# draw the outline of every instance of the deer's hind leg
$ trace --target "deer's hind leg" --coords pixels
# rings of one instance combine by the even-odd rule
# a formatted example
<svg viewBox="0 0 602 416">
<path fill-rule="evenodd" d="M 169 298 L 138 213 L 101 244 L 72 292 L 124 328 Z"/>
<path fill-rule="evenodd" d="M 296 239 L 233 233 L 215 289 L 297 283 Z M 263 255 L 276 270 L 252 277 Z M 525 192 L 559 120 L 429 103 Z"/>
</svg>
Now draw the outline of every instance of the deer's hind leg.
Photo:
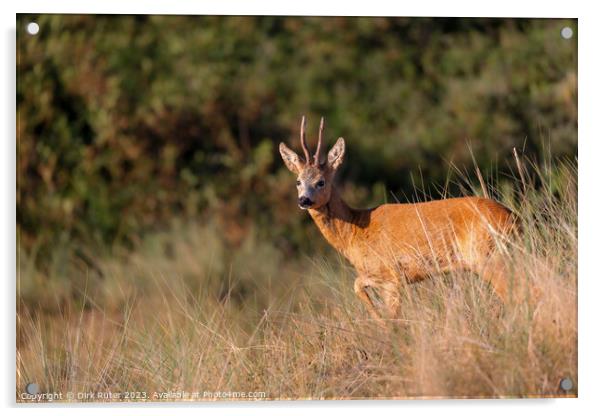
<svg viewBox="0 0 602 416">
<path fill-rule="evenodd" d="M 541 291 L 534 283 L 529 281 L 526 273 L 508 262 L 511 261 L 498 254 L 491 256 L 482 268 L 480 274 L 482 278 L 490 283 L 496 293 L 505 304 L 510 300 L 520 303 L 530 301 L 537 301 L 541 299 Z"/>
<path fill-rule="evenodd" d="M 508 271 L 506 265 L 501 256 L 496 255 L 487 260 L 477 272 L 483 280 L 487 281 L 490 284 L 494 291 L 503 303 L 507 303 L 508 297 Z"/>
<path fill-rule="evenodd" d="M 496 246 L 494 238 L 487 230 L 480 233 L 470 233 L 466 239 L 462 240 L 459 249 L 461 267 L 467 269 L 476 274 L 490 285 L 494 292 L 503 303 L 507 303 L 508 295 L 508 269 L 506 260 Z"/>
</svg>

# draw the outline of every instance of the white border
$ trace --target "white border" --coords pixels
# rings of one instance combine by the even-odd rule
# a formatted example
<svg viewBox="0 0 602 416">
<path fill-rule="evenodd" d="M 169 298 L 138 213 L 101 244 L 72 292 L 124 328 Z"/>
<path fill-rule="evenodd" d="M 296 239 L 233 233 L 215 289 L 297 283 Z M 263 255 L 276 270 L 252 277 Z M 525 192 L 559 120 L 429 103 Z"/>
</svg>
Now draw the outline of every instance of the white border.
<svg viewBox="0 0 602 416">
<path fill-rule="evenodd" d="M 105 0 L 85 4 L 80 1 L 21 0 L 17 2 L 2 2 L 2 62 L 0 66 L 3 97 L 0 101 L 1 124 L 5 133 L 0 141 L 0 153 L 1 231 L 0 264 L 3 268 L 2 331 L 2 359 L 0 385 L 3 406 L 12 408 L 8 413 L 39 411 L 49 414 L 82 413 L 82 407 L 61 410 L 57 406 L 14 408 L 15 350 L 15 165 L 15 13 L 59 13 L 234 14 L 323 15 L 472 16 L 507 17 L 579 17 L 579 252 L 579 399 L 509 400 L 367 402 L 350 401 L 340 402 L 275 402 L 256 405 L 245 403 L 225 403 L 176 406 L 177 412 L 204 412 L 266 414 L 330 413 L 336 409 L 349 414 L 364 414 L 374 408 L 380 413 L 424 412 L 428 414 L 503 415 L 526 411 L 555 415 L 590 414 L 601 408 L 599 401 L 602 345 L 600 332 L 602 273 L 598 271 L 602 232 L 599 216 L 602 212 L 599 202 L 598 167 L 602 134 L 598 131 L 601 108 L 598 102 L 601 95 L 599 41 L 602 37 L 600 14 L 595 12 L 595 2 L 559 1 L 532 2 L 511 0 L 499 2 L 472 1 L 468 0 L 399 2 L 376 0 L 352 4 L 309 0 L 287 3 L 267 0 L 209 1 L 195 3 L 191 0 L 147 1 Z M 145 407 L 106 405 L 102 406 L 85 406 L 85 413 L 95 414 L 135 412 L 162 415 L 173 410 L 162 405 Z"/>
</svg>

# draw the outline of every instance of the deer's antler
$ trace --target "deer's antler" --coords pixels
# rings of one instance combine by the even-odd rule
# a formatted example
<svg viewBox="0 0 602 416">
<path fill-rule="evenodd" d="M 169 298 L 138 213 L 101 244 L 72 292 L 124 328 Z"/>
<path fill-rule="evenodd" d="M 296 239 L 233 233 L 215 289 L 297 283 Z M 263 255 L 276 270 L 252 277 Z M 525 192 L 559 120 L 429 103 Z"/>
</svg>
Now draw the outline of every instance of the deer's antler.
<svg viewBox="0 0 602 416">
<path fill-rule="evenodd" d="M 302 147 L 305 157 L 306 163 L 310 163 L 310 153 L 307 147 L 305 133 L 306 121 L 305 116 L 303 116 L 301 121 L 300 134 L 300 139 Z"/>
<path fill-rule="evenodd" d="M 320 123 L 318 142 L 315 154 L 314 155 L 314 164 L 315 166 L 319 166 L 320 162 L 320 158 L 322 142 L 322 139 L 324 127 L 324 117 L 322 117 Z"/>
</svg>

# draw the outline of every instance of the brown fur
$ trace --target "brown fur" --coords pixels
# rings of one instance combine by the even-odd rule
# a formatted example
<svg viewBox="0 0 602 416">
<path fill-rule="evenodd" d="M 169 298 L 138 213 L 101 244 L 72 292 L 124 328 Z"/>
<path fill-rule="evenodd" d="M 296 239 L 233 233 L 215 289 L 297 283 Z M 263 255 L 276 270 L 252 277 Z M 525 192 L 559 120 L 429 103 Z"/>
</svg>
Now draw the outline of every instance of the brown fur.
<svg viewBox="0 0 602 416">
<path fill-rule="evenodd" d="M 395 317 L 399 307 L 398 289 L 401 284 L 418 282 L 433 274 L 459 270 L 471 270 L 490 282 L 502 300 L 506 295 L 506 286 L 504 264 L 497 252 L 496 243 L 498 237 L 507 237 L 514 227 L 512 213 L 502 205 L 490 199 L 475 197 L 455 198 L 421 203 L 385 204 L 369 209 L 355 209 L 348 206 L 333 185 L 334 174 L 342 162 L 344 151 L 344 142 L 342 137 L 328 154 L 328 161 L 324 164 L 304 162 L 282 143 L 280 150 L 287 167 L 298 175 L 299 196 L 310 196 L 312 204 L 308 211 L 323 235 L 331 245 L 349 260 L 358 273 L 353 289 L 373 316 L 379 318 L 377 308 L 368 293 L 368 289 L 374 289 L 379 292 L 389 316 Z M 323 181 L 324 185 L 318 188 L 318 181 Z"/>
</svg>

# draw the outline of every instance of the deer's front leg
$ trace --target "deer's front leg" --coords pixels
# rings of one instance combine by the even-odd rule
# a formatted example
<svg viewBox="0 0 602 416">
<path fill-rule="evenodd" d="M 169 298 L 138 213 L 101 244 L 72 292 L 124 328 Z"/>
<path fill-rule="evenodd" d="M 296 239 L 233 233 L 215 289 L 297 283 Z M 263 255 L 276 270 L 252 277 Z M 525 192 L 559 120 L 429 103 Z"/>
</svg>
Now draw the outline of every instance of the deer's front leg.
<svg viewBox="0 0 602 416">
<path fill-rule="evenodd" d="M 388 319 L 395 319 L 399 316 L 400 308 L 399 283 L 395 281 L 389 281 L 381 283 L 380 288 L 381 297 L 383 298 L 383 302 L 386 309 Z"/>
<path fill-rule="evenodd" d="M 379 321 L 381 320 L 381 318 L 377 311 L 377 309 L 367 292 L 368 287 L 374 287 L 374 282 L 370 279 L 365 276 L 361 275 L 356 278 L 354 285 L 354 289 L 355 293 L 365 305 L 369 312 L 373 318 Z"/>
</svg>

